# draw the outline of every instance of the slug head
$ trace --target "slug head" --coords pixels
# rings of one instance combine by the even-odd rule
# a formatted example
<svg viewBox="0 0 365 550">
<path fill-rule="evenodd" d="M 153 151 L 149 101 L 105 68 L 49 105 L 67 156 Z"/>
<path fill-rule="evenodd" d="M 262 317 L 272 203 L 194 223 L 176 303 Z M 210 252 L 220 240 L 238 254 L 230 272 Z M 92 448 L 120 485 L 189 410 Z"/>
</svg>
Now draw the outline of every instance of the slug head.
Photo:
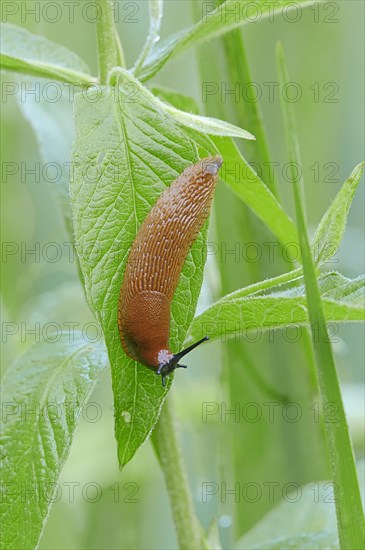
<svg viewBox="0 0 365 550">
<path fill-rule="evenodd" d="M 205 341 L 209 340 L 209 336 L 205 336 L 205 337 L 180 352 L 176 354 L 172 354 L 167 350 L 161 350 L 159 353 L 159 366 L 156 372 L 157 375 L 161 375 L 162 379 L 162 385 L 165 386 L 166 384 L 166 376 L 177 368 L 187 368 L 187 366 L 179 364 L 180 359 L 198 346 Z"/>
</svg>

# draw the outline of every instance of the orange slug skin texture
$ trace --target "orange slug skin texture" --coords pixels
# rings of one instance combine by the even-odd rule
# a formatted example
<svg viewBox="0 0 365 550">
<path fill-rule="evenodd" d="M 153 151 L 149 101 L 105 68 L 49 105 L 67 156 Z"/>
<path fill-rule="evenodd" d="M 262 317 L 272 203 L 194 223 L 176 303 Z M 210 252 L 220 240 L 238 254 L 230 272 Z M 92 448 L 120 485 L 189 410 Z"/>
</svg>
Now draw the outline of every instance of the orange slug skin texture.
<svg viewBox="0 0 365 550">
<path fill-rule="evenodd" d="M 127 355 L 148 367 L 157 371 L 160 363 L 159 356 L 162 352 L 172 355 L 168 348 L 170 321 L 170 305 L 179 280 L 181 271 L 189 250 L 208 216 L 218 178 L 217 172 L 223 161 L 218 156 L 203 159 L 197 163 L 188 167 L 184 171 L 161 195 L 140 227 L 129 254 L 119 298 L 118 311 L 118 325 L 122 345 Z"/>
</svg>

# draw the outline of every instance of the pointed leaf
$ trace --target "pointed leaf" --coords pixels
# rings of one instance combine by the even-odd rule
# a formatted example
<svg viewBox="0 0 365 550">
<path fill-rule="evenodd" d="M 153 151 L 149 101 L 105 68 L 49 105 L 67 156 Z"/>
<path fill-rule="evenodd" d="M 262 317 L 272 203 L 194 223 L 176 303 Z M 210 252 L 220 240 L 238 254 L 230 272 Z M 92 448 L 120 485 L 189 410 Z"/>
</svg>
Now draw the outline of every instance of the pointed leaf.
<svg viewBox="0 0 365 550">
<path fill-rule="evenodd" d="M 314 251 L 315 259 L 316 263 L 323 263 L 330 259 L 337 251 L 341 243 L 346 226 L 348 214 L 359 182 L 361 178 L 364 166 L 364 162 L 355 167 L 352 173 L 343 185 L 326 212 L 317 228 L 316 232 L 313 239 L 312 247 Z"/>
<path fill-rule="evenodd" d="M 54 195 L 70 241 L 72 241 L 73 234 L 69 196 L 69 172 L 72 142 L 74 138 L 72 90 L 68 86 L 59 85 L 58 90 L 60 94 L 56 103 L 48 101 L 47 94 L 43 92 L 48 83 L 45 79 L 22 77 L 22 82 L 14 81 L 14 87 L 18 101 L 19 107 L 31 125 L 37 138 L 40 155 L 45 166 L 53 166 L 54 170 L 49 177 L 57 176 L 54 182 L 49 184 Z M 89 69 L 77 55 L 63 47 L 48 40 L 41 36 L 35 35 L 22 28 L 9 24 L 1 23 L 1 52 L 7 55 L 12 55 L 25 62 L 32 64 L 36 62 L 54 64 L 58 70 L 69 69 L 80 72 L 88 73 Z M 28 94 L 24 102 L 22 95 L 22 85 L 26 89 L 35 90 L 40 92 Z"/>
<path fill-rule="evenodd" d="M 149 29 L 147 38 L 144 46 L 134 66 L 133 71 L 137 74 L 140 68 L 151 51 L 154 45 L 158 42 L 160 38 L 159 34 L 163 15 L 163 0 L 149 0 Z"/>
<path fill-rule="evenodd" d="M 2 69 L 23 73 L 34 76 L 40 77 L 44 77 L 74 84 L 89 84 L 96 81 L 89 76 L 89 70 L 87 66 L 77 55 L 63 47 L 41 36 L 33 34 L 24 29 L 8 23 L 0 23 L 1 38 L 0 59 Z"/>
<path fill-rule="evenodd" d="M 142 80 L 146 80 L 150 78 L 160 70 L 167 62 L 172 57 L 181 53 L 190 47 L 195 46 L 232 30 L 252 21 L 253 19 L 260 20 L 269 16 L 283 9 L 289 9 L 294 6 L 292 0 L 278 0 L 274 2 L 270 2 L 254 3 L 250 0 L 227 0 L 215 8 L 214 2 L 210 2 L 202 3 L 205 11 L 201 20 L 196 24 L 186 29 L 181 30 L 174 35 L 169 37 L 153 50 L 147 58 L 145 63 L 136 75 Z M 295 3 L 295 6 L 300 5 L 309 6 L 315 1 L 309 0 L 302 0 Z"/>
<path fill-rule="evenodd" d="M 249 140 L 255 140 L 254 136 L 247 131 L 227 122 L 214 118 L 197 115 L 181 111 L 169 105 L 164 106 L 165 111 L 171 115 L 181 124 L 198 132 L 206 133 L 206 134 L 218 136 L 228 136 L 246 139 Z"/>
<path fill-rule="evenodd" d="M 77 86 L 81 86 L 83 84 L 90 85 L 96 83 L 96 80 L 84 74 L 67 69 L 60 68 L 55 65 L 37 62 L 30 62 L 11 56 L 0 54 L 0 69 L 3 70 L 40 78 L 46 78 L 50 80 L 55 80 Z"/>
<path fill-rule="evenodd" d="M 77 96 L 75 105 L 76 121 L 76 137 L 73 160 L 76 167 L 74 180 L 70 183 L 76 241 L 79 245 L 80 261 L 84 275 L 86 292 L 89 302 L 103 328 L 111 364 L 116 415 L 115 426 L 120 465 L 126 464 L 148 436 L 157 420 L 162 404 L 172 380 L 170 376 L 166 389 L 162 387 L 161 380 L 154 372 L 135 362 L 125 355 L 120 342 L 117 323 L 118 298 L 129 251 L 140 225 L 164 189 L 189 165 L 198 160 L 195 144 L 165 111 L 157 108 L 153 96 L 125 72 L 118 72 L 118 86 L 104 90 L 93 103 L 94 97 Z M 207 225 L 192 247 L 185 263 L 172 306 L 171 319 L 171 350 L 179 350 L 193 317 L 202 281 L 203 267 L 206 255 L 204 240 Z M 137 94 L 131 98 L 131 90 Z"/>
<path fill-rule="evenodd" d="M 256 332 L 259 336 L 263 331 L 275 328 L 286 328 L 299 325 L 308 324 L 309 320 L 305 294 L 305 287 L 302 285 L 296 288 L 263 296 L 233 297 L 228 296 L 223 298 L 200 315 L 195 318 L 190 330 L 188 343 L 195 341 L 207 333 L 212 340 L 222 338 L 224 341 L 229 338 L 236 338 L 246 334 Z M 330 273 L 320 277 L 319 284 L 326 321 L 330 322 L 361 321 L 365 319 L 364 302 L 364 294 L 365 281 L 363 276 L 353 280 L 348 279 L 337 273 Z M 302 333 L 298 327 L 298 336 Z"/>
<path fill-rule="evenodd" d="M 107 358 L 103 345 L 86 343 L 81 333 L 75 333 L 72 342 L 69 335 L 51 341 L 35 344 L 16 360 L 6 373 L 3 383 L 2 394 L 3 415 L 2 420 L 2 544 L 4 549 L 23 548 L 34 548 L 39 540 L 52 502 L 57 496 L 57 483 L 61 470 L 69 452 L 73 437 L 82 409 L 99 378 L 101 372 L 107 365 Z"/>
<path fill-rule="evenodd" d="M 224 160 L 220 176 L 233 191 L 257 216 L 283 244 L 298 243 L 298 238 L 295 224 L 285 212 L 279 202 L 243 157 L 232 139 L 225 137 L 214 137 L 210 138 L 194 131 L 190 134 L 197 144 L 202 154 L 220 154 Z M 172 90 L 167 90 L 163 88 L 153 87 L 154 92 L 165 101 L 184 109 L 197 113 L 198 109 L 196 103 L 190 98 Z"/>
<path fill-rule="evenodd" d="M 338 489 L 338 498 L 336 502 L 336 511 L 340 544 L 344 548 L 362 549 L 365 537 L 365 527 L 360 493 L 355 466 L 354 453 L 346 419 L 336 366 L 326 321 L 328 317 L 325 301 L 322 303 L 315 265 L 310 247 L 306 222 L 304 193 L 302 177 L 298 178 L 293 166 L 301 166 L 300 150 L 295 117 L 294 105 L 286 101 L 282 96 L 281 101 L 289 160 L 292 167 L 292 184 L 300 244 L 303 262 L 303 269 L 306 292 L 306 299 L 311 326 L 319 327 L 316 335 L 312 331 L 312 340 L 322 405 L 325 406 L 329 403 L 336 403 L 338 422 L 334 423 L 325 422 L 325 427 L 332 478 Z M 288 85 L 289 79 L 283 47 L 279 42 L 277 49 L 277 68 L 280 86 Z"/>
<path fill-rule="evenodd" d="M 71 209 L 69 193 L 70 166 L 71 150 L 74 134 L 72 104 L 67 96 L 67 92 L 63 92 L 56 105 L 42 98 L 38 101 L 38 97 L 30 95 L 25 102 L 21 100 L 21 94 L 17 93 L 18 104 L 24 116 L 31 126 L 35 134 L 41 159 L 45 167 L 50 167 L 50 188 L 70 242 L 73 242 L 73 229 L 71 217 Z M 22 81 L 30 88 L 35 85 L 36 80 L 26 76 Z M 47 80 L 37 80 L 40 86 L 47 84 Z M 55 176 L 55 182 L 51 179 Z"/>
<path fill-rule="evenodd" d="M 245 139 L 254 139 L 254 137 L 246 131 L 236 126 L 221 120 L 209 117 L 200 116 L 177 109 L 171 105 L 162 101 L 155 96 L 144 86 L 136 79 L 125 70 L 121 68 L 117 68 L 111 75 L 111 84 L 115 83 L 117 79 L 132 86 L 133 86 L 133 102 L 141 100 L 152 104 L 156 109 L 160 110 L 169 115 L 178 123 L 183 126 L 201 133 L 219 136 L 228 136 L 239 137 Z"/>
<path fill-rule="evenodd" d="M 224 164 L 222 168 L 221 175 L 222 179 L 229 185 L 234 192 L 257 216 L 272 232 L 279 240 L 282 244 L 297 243 L 298 239 L 296 227 L 294 223 L 286 213 L 283 208 L 275 197 L 243 157 L 232 139 L 226 138 L 211 138 L 224 159 Z"/>
</svg>

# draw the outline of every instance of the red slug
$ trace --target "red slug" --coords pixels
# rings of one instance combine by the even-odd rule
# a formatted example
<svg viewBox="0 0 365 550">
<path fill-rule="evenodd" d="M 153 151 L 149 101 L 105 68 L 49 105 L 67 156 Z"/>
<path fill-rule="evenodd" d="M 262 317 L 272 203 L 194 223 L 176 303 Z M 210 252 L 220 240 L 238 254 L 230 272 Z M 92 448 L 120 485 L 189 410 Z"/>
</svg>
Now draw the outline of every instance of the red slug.
<svg viewBox="0 0 365 550">
<path fill-rule="evenodd" d="M 209 213 L 218 176 L 218 171 L 223 161 L 219 156 L 205 158 L 188 167 L 184 171 L 162 194 L 142 224 L 133 243 L 128 259 L 119 298 L 118 311 L 118 324 L 121 342 L 125 352 L 130 357 L 161 375 L 163 386 L 167 374 L 180 367 L 186 368 L 186 365 L 180 365 L 179 360 L 185 355 L 209 337 L 205 337 L 177 354 L 173 354 L 169 349 L 170 317 L 170 306 L 186 256 Z"/>
</svg>

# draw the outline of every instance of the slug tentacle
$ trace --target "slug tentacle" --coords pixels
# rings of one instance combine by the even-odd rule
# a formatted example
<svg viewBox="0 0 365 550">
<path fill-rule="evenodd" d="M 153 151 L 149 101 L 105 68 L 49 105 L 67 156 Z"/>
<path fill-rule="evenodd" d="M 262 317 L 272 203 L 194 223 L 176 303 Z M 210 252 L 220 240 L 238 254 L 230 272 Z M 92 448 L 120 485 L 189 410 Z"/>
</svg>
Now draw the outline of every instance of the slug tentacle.
<svg viewBox="0 0 365 550">
<path fill-rule="evenodd" d="M 121 341 L 125 352 L 134 359 L 161 374 L 164 385 L 166 375 L 182 365 L 178 365 L 179 359 L 207 338 L 203 339 L 186 350 L 175 355 L 170 352 L 168 347 L 170 320 L 170 307 L 188 251 L 195 240 L 209 213 L 222 159 L 217 156 L 204 159 L 186 169 L 162 194 L 140 227 L 130 252 L 120 293 L 118 312 L 118 323 Z"/>
</svg>

